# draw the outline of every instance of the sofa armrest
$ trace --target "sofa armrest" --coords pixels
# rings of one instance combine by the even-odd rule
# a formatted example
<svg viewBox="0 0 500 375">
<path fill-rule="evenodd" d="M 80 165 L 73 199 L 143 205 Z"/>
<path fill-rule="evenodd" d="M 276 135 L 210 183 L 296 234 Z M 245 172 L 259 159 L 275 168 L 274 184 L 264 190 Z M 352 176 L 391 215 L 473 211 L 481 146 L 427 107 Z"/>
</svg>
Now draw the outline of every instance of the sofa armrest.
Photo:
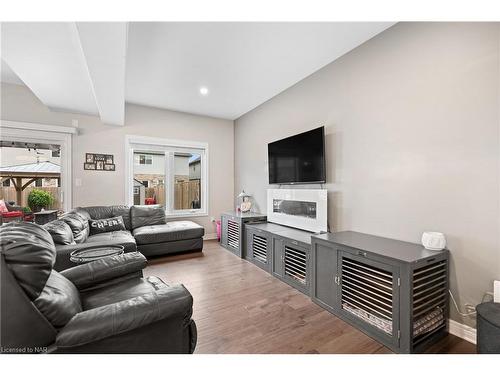
<svg viewBox="0 0 500 375">
<path fill-rule="evenodd" d="M 6 202 L 6 206 L 9 212 L 18 211 L 23 211 L 22 206 L 17 205 Z"/>
<path fill-rule="evenodd" d="M 133 330 L 143 327 L 155 322 L 166 319 L 179 319 L 179 324 L 188 327 L 191 320 L 193 299 L 188 290 L 182 285 L 174 285 L 127 300 L 84 311 L 75 315 L 58 334 L 56 340 L 57 347 L 63 350 L 80 346 L 95 342 Z"/>
<path fill-rule="evenodd" d="M 126 253 L 126 254 L 111 256 L 67 269 L 60 273 L 72 282 L 78 289 L 82 290 L 100 283 L 142 270 L 146 267 L 147 261 L 143 254 L 137 252 Z"/>
</svg>

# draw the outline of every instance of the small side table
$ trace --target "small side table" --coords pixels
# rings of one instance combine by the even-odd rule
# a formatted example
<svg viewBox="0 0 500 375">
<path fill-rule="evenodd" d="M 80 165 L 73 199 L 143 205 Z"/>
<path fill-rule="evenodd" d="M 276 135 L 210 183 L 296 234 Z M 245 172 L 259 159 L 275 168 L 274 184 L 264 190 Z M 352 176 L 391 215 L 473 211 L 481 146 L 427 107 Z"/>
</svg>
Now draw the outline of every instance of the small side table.
<svg viewBox="0 0 500 375">
<path fill-rule="evenodd" d="M 87 247 L 73 251 L 70 255 L 70 261 L 77 264 L 82 264 L 112 256 L 116 255 L 120 255 L 124 253 L 124 247 L 120 245 L 98 245 Z"/>
<path fill-rule="evenodd" d="M 57 219 L 57 210 L 44 210 L 46 211 L 35 212 L 34 215 L 34 220 L 36 224 L 41 225 L 45 224 L 49 222 Z"/>
<path fill-rule="evenodd" d="M 476 308 L 477 314 L 477 351 L 481 354 L 500 354 L 500 303 L 487 302 L 479 304 Z"/>
</svg>

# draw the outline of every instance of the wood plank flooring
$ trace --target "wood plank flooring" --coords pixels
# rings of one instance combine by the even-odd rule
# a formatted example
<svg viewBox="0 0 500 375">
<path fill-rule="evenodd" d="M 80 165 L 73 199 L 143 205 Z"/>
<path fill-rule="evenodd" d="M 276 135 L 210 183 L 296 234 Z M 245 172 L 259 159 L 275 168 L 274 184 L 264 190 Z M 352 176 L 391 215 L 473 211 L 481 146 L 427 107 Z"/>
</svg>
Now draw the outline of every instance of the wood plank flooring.
<svg viewBox="0 0 500 375">
<path fill-rule="evenodd" d="M 170 283 L 183 283 L 194 297 L 194 309 L 193 316 L 198 328 L 198 343 L 195 353 L 354 353 L 391 353 L 391 351 L 372 339 L 315 304 L 306 296 L 252 264 L 235 256 L 223 248 L 215 241 L 206 241 L 203 253 L 189 254 L 150 260 L 144 275 L 155 275 Z M 429 349 L 428 353 L 475 353 L 475 346 L 455 336 L 449 335 Z"/>
</svg>

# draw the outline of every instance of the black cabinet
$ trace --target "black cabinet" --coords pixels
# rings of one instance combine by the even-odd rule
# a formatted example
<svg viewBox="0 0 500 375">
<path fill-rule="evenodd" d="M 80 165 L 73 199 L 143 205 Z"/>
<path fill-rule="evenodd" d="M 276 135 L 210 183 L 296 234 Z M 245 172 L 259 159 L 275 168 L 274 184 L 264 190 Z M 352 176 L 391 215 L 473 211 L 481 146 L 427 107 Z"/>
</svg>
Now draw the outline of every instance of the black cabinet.
<svg viewBox="0 0 500 375">
<path fill-rule="evenodd" d="M 245 225 L 246 237 L 245 252 L 246 254 L 245 258 L 305 294 L 310 295 L 312 266 L 311 263 L 311 249 L 310 245 L 311 233 L 271 223 L 259 223 L 253 224 Z"/>
<path fill-rule="evenodd" d="M 426 347 L 446 334 L 448 314 L 448 251 L 432 252 L 419 245 L 353 232 L 341 232 L 334 234 L 323 234 L 312 237 L 312 259 L 313 271 L 311 296 L 313 301 L 374 338 L 396 352 L 407 353 L 423 351 Z"/>
<path fill-rule="evenodd" d="M 221 215 L 221 246 L 232 252 L 234 254 L 240 257 L 244 257 L 245 241 L 245 229 L 244 224 L 249 223 L 261 222 L 266 220 L 266 216 L 258 213 L 227 212 Z"/>
<path fill-rule="evenodd" d="M 270 223 L 245 224 L 245 258 L 300 291 L 310 296 L 314 302 L 380 342 L 395 352 L 406 353 L 420 352 L 446 334 L 448 314 L 448 250 L 437 252 L 426 250 L 420 245 L 354 232 L 343 232 L 314 235 L 308 232 Z"/>
</svg>

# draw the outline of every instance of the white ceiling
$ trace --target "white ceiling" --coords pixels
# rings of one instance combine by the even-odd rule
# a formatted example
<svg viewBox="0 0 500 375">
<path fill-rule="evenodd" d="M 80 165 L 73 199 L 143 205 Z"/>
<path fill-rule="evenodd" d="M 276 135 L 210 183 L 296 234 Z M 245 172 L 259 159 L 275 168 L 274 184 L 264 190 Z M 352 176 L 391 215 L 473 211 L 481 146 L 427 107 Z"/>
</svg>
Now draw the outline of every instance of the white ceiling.
<svg viewBox="0 0 500 375">
<path fill-rule="evenodd" d="M 229 119 L 235 119 L 259 105 L 391 26 L 393 23 L 347 22 L 317 23 L 172 23 L 164 22 L 128 23 L 115 23 L 2 23 L 2 60 L 1 81 L 18 84 L 25 83 L 44 104 L 53 109 L 82 113 L 98 114 L 105 123 L 124 125 L 124 101 L 150 106 Z M 201 85 L 209 88 L 209 95 L 203 96 L 198 92 Z"/>
<path fill-rule="evenodd" d="M 98 114 L 91 83 L 88 77 L 88 72 L 81 48 L 78 48 L 79 44 L 78 32 L 74 23 L 2 23 L 2 57 L 11 68 L 44 104 L 54 110 L 65 110 L 94 115 Z"/>
<path fill-rule="evenodd" d="M 45 22 L 43 23 L 2 23 L 2 59 L 11 69 L 40 100 L 44 104 L 52 110 L 95 115 L 99 115 L 104 123 L 124 125 L 124 99 L 127 28 L 127 23 L 97 23 Z M 2 70 L 2 81 L 5 74 Z M 6 77 L 10 77 L 7 69 Z"/>
</svg>

